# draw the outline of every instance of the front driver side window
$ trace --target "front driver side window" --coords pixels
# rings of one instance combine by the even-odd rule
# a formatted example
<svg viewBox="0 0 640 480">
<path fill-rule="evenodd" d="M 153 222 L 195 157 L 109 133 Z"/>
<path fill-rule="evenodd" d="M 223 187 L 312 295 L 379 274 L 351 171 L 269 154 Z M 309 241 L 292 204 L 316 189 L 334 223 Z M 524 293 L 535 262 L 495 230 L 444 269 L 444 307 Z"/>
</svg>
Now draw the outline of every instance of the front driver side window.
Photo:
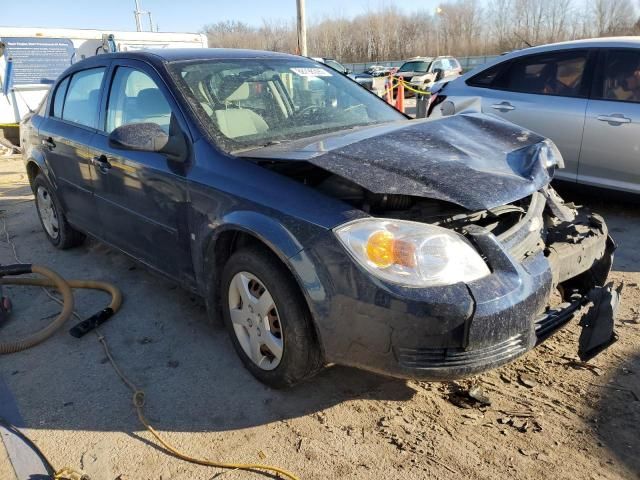
<svg viewBox="0 0 640 480">
<path fill-rule="evenodd" d="M 119 126 L 132 123 L 155 123 L 168 133 L 171 117 L 171 108 L 157 85 L 147 74 L 129 67 L 119 67 L 116 71 L 111 87 L 107 110 L 106 132 L 109 133 Z"/>
</svg>

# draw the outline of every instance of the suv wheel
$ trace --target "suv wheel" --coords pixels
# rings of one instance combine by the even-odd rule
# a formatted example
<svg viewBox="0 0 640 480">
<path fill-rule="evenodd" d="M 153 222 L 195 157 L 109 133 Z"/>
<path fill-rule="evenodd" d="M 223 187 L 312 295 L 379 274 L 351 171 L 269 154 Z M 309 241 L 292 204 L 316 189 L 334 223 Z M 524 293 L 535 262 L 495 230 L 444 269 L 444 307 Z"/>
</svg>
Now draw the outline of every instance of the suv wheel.
<svg viewBox="0 0 640 480">
<path fill-rule="evenodd" d="M 287 387 L 315 374 L 322 366 L 319 348 L 316 341 L 309 311 L 296 284 L 287 270 L 271 253 L 259 248 L 249 248 L 235 252 L 225 266 L 222 277 L 222 299 L 224 320 L 235 348 L 247 369 L 260 381 L 274 388 Z"/>
<path fill-rule="evenodd" d="M 35 202 L 38 215 L 43 229 L 50 242 L 56 247 L 60 249 L 67 249 L 81 244 L 85 240 L 85 235 L 72 228 L 68 223 L 62 211 L 61 206 L 55 192 L 43 174 L 39 173 L 36 177 L 33 184 L 33 189 L 35 196 Z"/>
</svg>

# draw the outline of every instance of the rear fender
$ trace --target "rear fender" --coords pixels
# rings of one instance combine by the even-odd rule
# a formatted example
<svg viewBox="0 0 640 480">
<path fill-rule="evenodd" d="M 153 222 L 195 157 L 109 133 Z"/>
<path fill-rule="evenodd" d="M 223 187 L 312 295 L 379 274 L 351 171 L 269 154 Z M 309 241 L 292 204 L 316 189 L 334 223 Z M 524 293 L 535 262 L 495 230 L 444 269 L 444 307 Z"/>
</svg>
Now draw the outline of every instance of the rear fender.
<svg viewBox="0 0 640 480">
<path fill-rule="evenodd" d="M 25 153 L 25 165 L 26 169 L 29 174 L 29 180 L 31 185 L 37 173 L 32 175 L 30 173 L 32 168 L 36 167 L 39 172 L 42 172 L 54 188 L 57 186 L 55 180 L 47 163 L 45 156 L 42 151 L 37 148 L 33 148 L 26 152 Z"/>
</svg>

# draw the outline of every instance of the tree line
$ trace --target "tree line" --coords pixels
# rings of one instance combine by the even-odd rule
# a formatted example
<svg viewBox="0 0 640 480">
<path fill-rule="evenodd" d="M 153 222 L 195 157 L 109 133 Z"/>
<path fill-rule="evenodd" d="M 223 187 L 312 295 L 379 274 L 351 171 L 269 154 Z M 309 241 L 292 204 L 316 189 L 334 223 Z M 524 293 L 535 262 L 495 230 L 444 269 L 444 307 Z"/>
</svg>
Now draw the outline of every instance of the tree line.
<svg viewBox="0 0 640 480">
<path fill-rule="evenodd" d="M 442 2 L 434 11 L 417 10 L 408 14 L 392 4 L 383 4 L 380 8 L 368 10 L 353 18 L 328 17 L 310 20 L 307 30 L 308 51 L 311 56 L 332 57 L 344 62 L 375 62 L 387 60 L 398 60 L 419 55 L 442 55 L 467 56 L 495 54 L 532 45 L 582 38 L 640 34 L 640 22 L 637 9 L 640 0 L 490 0 L 483 2 L 476 0 L 450 0 Z M 210 47 L 247 48 L 295 53 L 299 52 L 295 20 L 265 20 L 259 25 L 252 25 L 239 21 L 225 21 L 206 25 L 202 30 L 207 34 Z"/>
</svg>

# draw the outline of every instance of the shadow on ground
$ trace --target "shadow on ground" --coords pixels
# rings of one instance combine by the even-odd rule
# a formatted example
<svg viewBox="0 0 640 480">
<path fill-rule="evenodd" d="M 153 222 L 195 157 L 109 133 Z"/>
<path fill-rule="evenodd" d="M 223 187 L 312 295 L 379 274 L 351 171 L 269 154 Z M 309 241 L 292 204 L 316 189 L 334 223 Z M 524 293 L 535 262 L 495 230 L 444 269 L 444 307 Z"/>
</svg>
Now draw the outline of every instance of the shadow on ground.
<svg viewBox="0 0 640 480">
<path fill-rule="evenodd" d="M 608 448 L 615 457 L 615 461 L 621 462 L 632 471 L 640 472 L 640 457 L 638 453 L 638 441 L 640 437 L 640 394 L 638 377 L 640 376 L 640 355 L 635 355 L 622 363 L 602 388 L 597 410 L 592 419 L 598 437 L 603 446 Z"/>
</svg>

